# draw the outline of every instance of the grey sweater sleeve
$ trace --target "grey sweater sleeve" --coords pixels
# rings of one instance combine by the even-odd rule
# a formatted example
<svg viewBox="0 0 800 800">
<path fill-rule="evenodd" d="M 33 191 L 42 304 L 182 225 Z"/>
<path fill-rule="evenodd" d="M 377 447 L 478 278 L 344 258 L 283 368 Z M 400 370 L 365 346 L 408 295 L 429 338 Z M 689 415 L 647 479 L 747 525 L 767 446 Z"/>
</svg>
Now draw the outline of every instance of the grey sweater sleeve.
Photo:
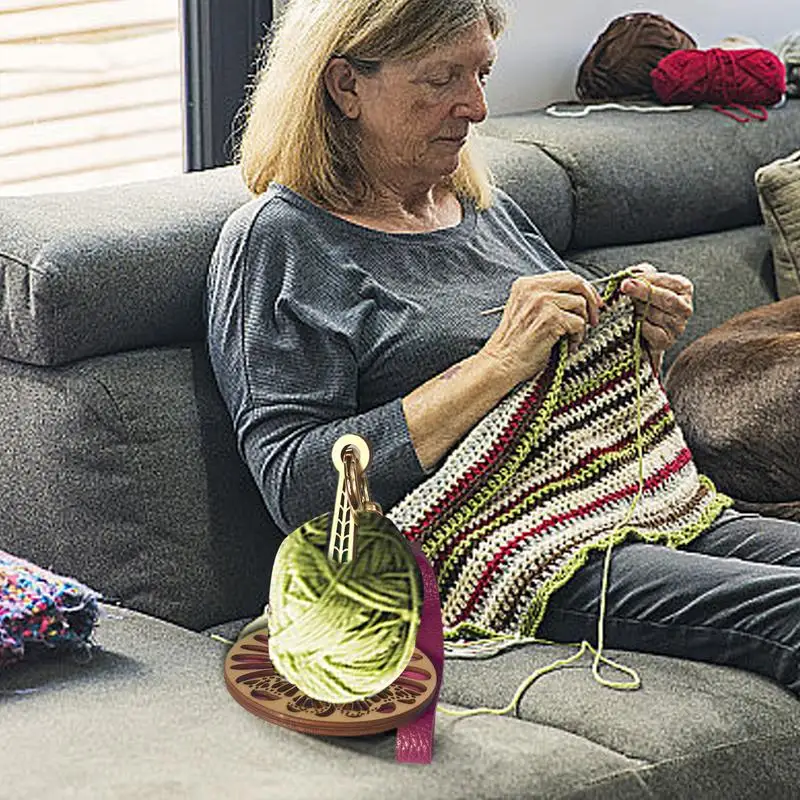
<svg viewBox="0 0 800 800">
<path fill-rule="evenodd" d="M 374 455 L 368 473 L 372 493 L 387 509 L 426 477 L 413 448 L 399 397 L 367 410 L 358 409 L 358 364 L 353 341 L 355 326 L 351 308 L 338 300 L 345 290 L 317 259 L 311 246 L 304 255 L 296 240 L 287 241 L 278 219 L 272 219 L 269 199 L 253 201 L 232 216 L 223 229 L 212 260 L 207 291 L 208 343 L 213 370 L 234 424 L 240 450 L 254 477 L 273 520 L 287 534 L 305 521 L 333 508 L 337 477 L 331 459 L 331 447 L 342 433 L 359 433 L 371 442 Z"/>
</svg>

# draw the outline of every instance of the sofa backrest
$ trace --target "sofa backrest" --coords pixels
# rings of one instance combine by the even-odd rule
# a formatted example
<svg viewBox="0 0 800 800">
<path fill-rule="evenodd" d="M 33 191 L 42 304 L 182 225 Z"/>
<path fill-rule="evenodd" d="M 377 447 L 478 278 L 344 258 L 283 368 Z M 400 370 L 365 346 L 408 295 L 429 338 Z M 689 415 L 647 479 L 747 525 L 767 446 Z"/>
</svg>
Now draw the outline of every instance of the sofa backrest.
<svg viewBox="0 0 800 800">
<path fill-rule="evenodd" d="M 574 216 L 569 250 L 680 238 L 756 224 L 761 220 L 753 174 L 761 166 L 797 150 L 800 133 L 800 100 L 789 100 L 783 108 L 770 110 L 766 121 L 738 122 L 709 108 L 644 113 L 632 111 L 597 110 L 582 117 L 553 117 L 543 111 L 490 118 L 482 127 L 484 133 L 541 149 L 563 168 L 571 185 L 574 201 Z"/>
<path fill-rule="evenodd" d="M 235 167 L 159 180 L 77 192 L 0 199 L 0 357 L 31 364 L 53 366 L 102 353 L 203 339 L 203 295 L 208 262 L 224 219 L 249 196 Z"/>
<path fill-rule="evenodd" d="M 71 193 L 0 199 L 0 357 L 50 367 L 105 353 L 203 339 L 203 298 L 207 265 L 221 226 L 229 214 L 250 197 L 233 166 L 156 181 Z M 784 108 L 771 111 L 766 122 L 739 123 L 709 109 L 667 113 L 596 112 L 584 118 L 557 118 L 538 112 L 491 118 L 481 127 L 482 149 L 497 182 L 517 200 L 558 252 L 679 238 L 756 224 L 761 221 L 754 180 L 755 169 L 798 148 L 800 101 L 789 101 Z"/>
</svg>

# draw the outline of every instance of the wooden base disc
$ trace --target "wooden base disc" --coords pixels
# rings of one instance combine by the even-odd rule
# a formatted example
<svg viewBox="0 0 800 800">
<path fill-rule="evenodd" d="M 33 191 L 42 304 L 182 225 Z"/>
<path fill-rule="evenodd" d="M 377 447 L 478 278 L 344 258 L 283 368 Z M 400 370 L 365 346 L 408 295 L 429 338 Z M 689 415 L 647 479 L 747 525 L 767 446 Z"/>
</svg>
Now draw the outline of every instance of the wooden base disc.
<svg viewBox="0 0 800 800">
<path fill-rule="evenodd" d="M 408 665 L 401 675 L 387 688 L 361 701 L 337 704 L 310 698 L 296 686 L 279 675 L 269 657 L 269 641 L 267 630 L 253 632 L 238 641 L 227 653 L 224 670 L 226 686 L 234 699 L 250 712 L 273 723 L 304 733 L 332 736 L 355 736 L 377 734 L 407 724 L 423 712 L 434 698 L 437 681 L 436 670 L 428 656 L 416 648 Z"/>
</svg>

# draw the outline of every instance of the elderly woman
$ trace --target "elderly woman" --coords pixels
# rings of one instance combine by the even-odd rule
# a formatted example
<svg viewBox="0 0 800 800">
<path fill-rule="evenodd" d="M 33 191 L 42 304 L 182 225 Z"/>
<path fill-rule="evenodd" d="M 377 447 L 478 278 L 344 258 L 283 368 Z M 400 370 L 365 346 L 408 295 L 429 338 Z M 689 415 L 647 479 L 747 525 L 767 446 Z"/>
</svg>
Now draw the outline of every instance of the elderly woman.
<svg viewBox="0 0 800 800">
<path fill-rule="evenodd" d="M 234 213 L 222 230 L 208 279 L 209 353 L 243 453 L 275 522 L 287 533 L 332 506 L 336 482 L 330 459 L 332 444 L 344 433 L 364 434 L 374 447 L 369 473 L 372 494 L 387 508 L 423 481 L 473 426 L 518 384 L 544 370 L 555 344 L 566 336 L 575 347 L 599 318 L 603 302 L 595 289 L 565 266 L 519 207 L 491 183 L 475 151 L 471 128 L 488 114 L 484 93 L 505 19 L 500 0 L 293 0 L 279 27 L 253 96 L 241 147 L 241 166 L 248 186 L 259 197 Z M 606 616 L 606 644 L 734 665 L 762 672 L 800 693 L 800 525 L 726 511 L 710 529 L 680 551 L 636 541 L 615 549 Z M 646 280 L 626 279 L 620 288 L 647 314 L 641 331 L 654 363 L 682 332 L 692 311 L 692 285 L 684 277 L 647 271 Z M 602 565 L 593 557 L 550 601 L 538 634 L 560 641 L 591 639 L 597 623 Z M 502 317 L 482 315 L 481 310 L 504 304 Z"/>
</svg>

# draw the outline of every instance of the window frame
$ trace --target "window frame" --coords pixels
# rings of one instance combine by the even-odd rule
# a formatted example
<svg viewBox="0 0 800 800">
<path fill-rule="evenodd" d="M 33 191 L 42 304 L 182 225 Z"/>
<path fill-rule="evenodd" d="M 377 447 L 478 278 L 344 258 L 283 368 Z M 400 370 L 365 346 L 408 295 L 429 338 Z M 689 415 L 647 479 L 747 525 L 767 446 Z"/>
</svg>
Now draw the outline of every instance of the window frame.
<svg viewBox="0 0 800 800">
<path fill-rule="evenodd" d="M 247 87 L 252 81 L 260 45 L 272 22 L 273 16 L 272 0 L 181 0 L 184 138 L 184 168 L 186 172 L 202 170 L 232 163 L 234 157 L 235 135 L 240 113 L 246 98 Z"/>
</svg>

